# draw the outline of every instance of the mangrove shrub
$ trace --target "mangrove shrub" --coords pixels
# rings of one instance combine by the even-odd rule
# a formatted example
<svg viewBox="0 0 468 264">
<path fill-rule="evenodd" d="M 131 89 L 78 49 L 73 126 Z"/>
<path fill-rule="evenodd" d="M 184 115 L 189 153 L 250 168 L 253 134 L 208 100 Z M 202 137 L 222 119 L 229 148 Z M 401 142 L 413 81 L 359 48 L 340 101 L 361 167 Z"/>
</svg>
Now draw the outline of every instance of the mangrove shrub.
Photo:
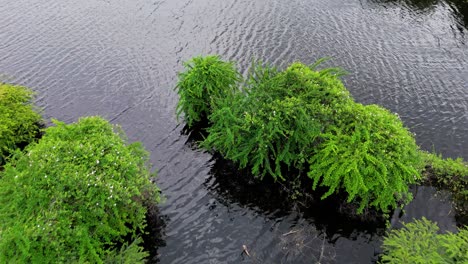
<svg viewBox="0 0 468 264">
<path fill-rule="evenodd" d="M 5 163 L 6 158 L 10 155 L 12 151 L 19 147 L 23 147 L 31 142 L 39 136 L 41 120 L 41 116 L 36 111 L 31 103 L 33 96 L 33 92 L 25 87 L 0 83 L 0 166 Z"/>
<path fill-rule="evenodd" d="M 148 163 L 148 154 L 139 143 L 127 144 L 123 132 L 115 131 L 107 121 L 98 117 L 81 118 L 77 123 L 68 125 L 54 120 L 56 126 L 47 128 L 42 139 L 27 146 L 23 152 L 17 151 L 0 174 L 0 253 L 0 263 L 102 263 L 107 260 L 113 263 L 120 259 L 119 263 L 139 263 L 146 255 L 138 244 L 139 240 L 137 235 L 145 226 L 145 203 L 155 203 L 158 199 L 158 190 L 150 181 L 150 169 Z"/>
<path fill-rule="evenodd" d="M 237 89 L 236 84 L 240 80 L 240 76 L 235 68 L 233 63 L 223 61 L 217 56 L 207 56 L 205 57 L 196 57 L 184 64 L 186 70 L 180 73 L 178 82 L 176 88 L 180 98 L 177 107 L 177 115 L 180 116 L 183 112 L 186 121 L 190 127 L 197 122 L 201 121 L 209 115 L 219 99 L 229 96 Z"/>
<path fill-rule="evenodd" d="M 411 223 L 404 224 L 404 228 L 397 230 L 393 230 L 388 233 L 384 239 L 382 247 L 383 249 L 383 254 L 381 259 L 381 263 L 410 263 L 421 264 L 432 263 L 436 264 L 441 263 L 468 263 L 468 228 L 460 229 L 458 233 L 453 233 L 449 232 L 444 234 L 438 234 L 439 227 L 434 223 L 424 218 L 421 220 L 417 220 Z"/>
</svg>

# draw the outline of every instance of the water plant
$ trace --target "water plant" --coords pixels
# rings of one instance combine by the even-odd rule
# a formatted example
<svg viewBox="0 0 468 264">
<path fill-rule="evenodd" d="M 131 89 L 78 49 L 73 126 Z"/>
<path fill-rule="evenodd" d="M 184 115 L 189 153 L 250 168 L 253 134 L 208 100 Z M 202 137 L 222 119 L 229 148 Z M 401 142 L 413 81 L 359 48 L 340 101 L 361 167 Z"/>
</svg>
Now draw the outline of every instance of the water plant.
<svg viewBox="0 0 468 264">
<path fill-rule="evenodd" d="M 244 93 L 239 93 L 220 101 L 219 106 L 210 116 L 211 126 L 207 130 L 209 134 L 202 144 L 207 149 L 213 148 L 222 154 L 228 159 L 238 162 L 241 168 L 251 166 L 253 174 L 261 178 L 268 174 L 276 179 L 284 180 L 285 176 L 281 171 L 282 165 L 291 166 L 300 170 L 304 168 L 312 149 L 318 144 L 320 135 L 326 125 L 331 122 L 336 109 L 351 102 L 350 95 L 336 75 L 329 71 L 315 71 L 303 64 L 295 63 L 282 72 L 278 72 L 268 67 L 260 70 L 258 65 L 255 73 L 249 77 L 248 86 Z"/>
<path fill-rule="evenodd" d="M 220 99 L 230 96 L 237 88 L 236 84 L 240 79 L 240 75 L 232 62 L 227 62 L 223 61 L 217 56 L 212 55 L 204 57 L 195 57 L 188 62 L 184 63 L 185 71 L 179 73 L 179 79 L 176 88 L 180 98 L 177 107 L 177 113 L 178 117 L 183 113 L 187 123 L 190 127 L 195 123 L 207 118 Z"/>
<path fill-rule="evenodd" d="M 458 233 L 453 233 L 449 232 L 444 234 L 438 234 L 439 227 L 434 223 L 424 218 L 423 219 L 404 224 L 404 228 L 397 230 L 391 230 L 384 239 L 382 247 L 383 253 L 381 259 L 381 263 L 444 263 L 468 263 L 468 228 L 461 228 Z"/>
<path fill-rule="evenodd" d="M 150 181 L 151 174 L 148 162 L 148 154 L 139 143 L 127 144 L 124 133 L 100 117 L 86 117 L 73 124 L 68 125 L 54 120 L 55 126 L 47 128 L 43 137 L 38 141 L 27 146 L 24 151 L 16 151 L 0 174 L 0 253 L 0 263 L 117 263 L 140 263 L 146 255 L 139 244 L 138 234 L 145 226 L 145 203 L 156 203 L 159 199 L 158 189 Z"/>
<path fill-rule="evenodd" d="M 15 149 L 23 147 L 33 141 L 39 136 L 41 124 L 41 117 L 35 108 L 31 103 L 34 93 L 26 87 L 0 83 L 0 166 L 2 166 L 7 158 Z"/>
<path fill-rule="evenodd" d="M 421 163 L 418 148 L 412 134 L 405 128 L 398 116 L 377 105 L 369 105 L 365 106 L 358 103 L 353 103 L 344 107 L 337 113 L 335 123 L 327 127 L 321 135 L 322 142 L 317 145 L 309 159 L 310 169 L 307 175 L 314 180 L 313 186 L 314 190 L 318 184 L 328 187 L 328 191 L 321 197 L 324 198 L 343 189 L 348 195 L 347 202 L 355 201 L 359 203 L 358 213 L 368 206 L 374 207 L 383 212 L 387 212 L 401 204 L 405 204 L 411 200 L 412 196 L 408 189 L 408 185 L 416 183 L 420 178 L 419 168 Z"/>
<path fill-rule="evenodd" d="M 335 68 L 317 70 L 320 61 L 312 66 L 296 63 L 281 71 L 271 67 L 257 65 L 251 70 L 245 85 L 240 91 L 220 99 L 218 105 L 209 116 L 210 125 L 207 129 L 208 134 L 201 145 L 207 149 L 214 149 L 228 159 L 238 163 L 240 168 L 250 167 L 253 175 L 260 178 L 268 175 L 279 181 L 297 182 L 298 178 L 306 174 L 313 182 L 309 188 L 316 190 L 320 185 L 328 189 L 321 199 L 344 191 L 347 195 L 347 201 L 358 203 L 357 213 L 361 213 L 365 208 L 373 207 L 383 212 L 386 212 L 412 199 L 407 186 L 420 179 L 419 167 L 421 162 L 416 143 L 412 135 L 403 125 L 398 116 L 378 106 L 364 106 L 355 102 L 339 78 L 344 71 Z M 293 176 L 291 168 L 296 171 Z"/>
</svg>

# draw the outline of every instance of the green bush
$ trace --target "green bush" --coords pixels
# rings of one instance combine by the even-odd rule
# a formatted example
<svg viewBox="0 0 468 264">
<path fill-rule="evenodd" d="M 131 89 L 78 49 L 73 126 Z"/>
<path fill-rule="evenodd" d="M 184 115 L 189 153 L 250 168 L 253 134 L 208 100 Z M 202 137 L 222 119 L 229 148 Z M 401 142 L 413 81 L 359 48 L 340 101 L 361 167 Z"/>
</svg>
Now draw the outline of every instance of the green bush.
<svg viewBox="0 0 468 264">
<path fill-rule="evenodd" d="M 119 247 L 130 238 L 139 242 L 137 235 L 145 226 L 145 203 L 153 203 L 159 201 L 158 190 L 150 181 L 151 176 L 148 161 L 148 153 L 137 143 L 127 145 L 123 133 L 116 133 L 108 122 L 98 117 L 81 118 L 77 123 L 68 125 L 54 120 L 56 126 L 47 128 L 43 137 L 39 142 L 30 144 L 23 152 L 17 151 L 5 166 L 5 170 L 0 175 L 0 252 L 0 263 L 102 263 L 106 260 L 112 262 L 117 259 L 124 263 L 135 263 L 146 255 L 136 243 Z M 130 257 L 134 260 L 125 262 Z"/>
<path fill-rule="evenodd" d="M 207 56 L 205 57 L 196 57 L 184 64 L 186 70 L 179 74 L 179 80 L 176 88 L 180 98 L 177 108 L 177 115 L 179 116 L 184 113 L 186 121 L 190 127 L 195 123 L 201 121 L 209 115 L 220 99 L 229 96 L 237 89 L 236 84 L 240 79 L 240 75 L 235 68 L 233 63 L 223 61 L 217 56 Z"/>
<path fill-rule="evenodd" d="M 278 72 L 270 68 L 257 68 L 251 76 L 248 83 L 248 88 L 243 95 L 239 93 L 220 102 L 220 106 L 210 116 L 211 126 L 206 130 L 210 133 L 202 144 L 207 149 L 213 148 L 223 154 L 226 158 L 239 163 L 241 167 L 251 166 L 253 174 L 262 177 L 267 174 L 280 179 L 285 179 L 281 169 L 282 165 L 292 166 L 298 169 L 303 169 L 311 152 L 316 145 L 323 129 L 333 120 L 336 109 L 351 102 L 350 95 L 336 75 L 331 70 L 316 71 L 300 63 L 295 63 L 282 72 Z"/>
<path fill-rule="evenodd" d="M 348 193 L 348 202 L 356 200 L 360 203 L 359 212 L 369 205 L 386 212 L 390 209 L 396 208 L 399 203 L 408 203 L 412 198 L 407 185 L 415 183 L 420 179 L 419 167 L 421 162 L 417 146 L 413 137 L 404 127 L 399 117 L 376 105 L 363 106 L 357 103 L 346 106 L 338 113 L 334 125 L 328 127 L 321 135 L 322 143 L 316 147 L 309 160 L 310 166 L 309 177 L 314 180 L 313 189 L 319 184 L 329 188 L 323 199 L 343 188 Z"/>
<path fill-rule="evenodd" d="M 429 221 L 424 218 L 421 220 L 417 220 L 412 223 L 405 224 L 403 229 L 390 231 L 384 239 L 382 247 L 383 249 L 383 254 L 381 259 L 381 263 L 413 263 L 418 264 L 435 263 L 468 263 L 468 229 L 462 229 L 456 234 L 452 233 L 440 234 L 436 233 L 439 229 L 436 224 Z"/>
<path fill-rule="evenodd" d="M 4 164 L 7 157 L 18 147 L 23 147 L 31 142 L 38 137 L 41 123 L 41 117 L 35 110 L 31 102 L 34 93 L 25 87 L 0 83 L 0 167 Z"/>
<path fill-rule="evenodd" d="M 210 116 L 211 125 L 207 130 L 209 134 L 202 143 L 203 147 L 216 150 L 226 158 L 238 163 L 241 168 L 251 167 L 254 175 L 262 178 L 266 175 L 271 175 L 276 180 L 284 180 L 297 181 L 297 176 L 287 178 L 291 167 L 307 174 L 313 180 L 312 189 L 323 186 L 329 189 L 322 198 L 343 191 L 347 193 L 349 202 L 359 203 L 358 214 L 369 206 L 385 212 L 412 199 L 407 185 L 417 182 L 420 177 L 419 168 L 421 163 L 418 148 L 412 135 L 404 126 L 397 116 L 384 109 L 374 105 L 366 106 L 355 103 L 339 78 L 343 71 L 335 68 L 315 70 L 320 61 L 311 67 L 296 62 L 282 72 L 273 68 L 257 66 L 251 70 L 243 93 L 239 92 L 221 100 Z"/>
</svg>

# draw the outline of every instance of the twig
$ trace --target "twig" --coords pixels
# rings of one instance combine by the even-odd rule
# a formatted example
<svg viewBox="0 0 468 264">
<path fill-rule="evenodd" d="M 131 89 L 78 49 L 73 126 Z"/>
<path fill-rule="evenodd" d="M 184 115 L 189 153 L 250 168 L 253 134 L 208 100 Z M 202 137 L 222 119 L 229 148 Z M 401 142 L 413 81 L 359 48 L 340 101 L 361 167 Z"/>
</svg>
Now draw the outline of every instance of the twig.
<svg viewBox="0 0 468 264">
<path fill-rule="evenodd" d="M 285 236 L 299 232 L 301 230 L 293 230 L 288 232 L 284 234 L 282 235 Z"/>
<path fill-rule="evenodd" d="M 320 264 L 322 260 L 324 252 L 325 236 L 324 237 L 322 240 L 322 243 L 320 255 L 319 259 L 317 263 L 318 264 Z"/>
<path fill-rule="evenodd" d="M 244 252 L 248 257 L 252 257 L 251 256 L 248 250 L 246 245 L 242 245 L 243 250 L 243 254 Z"/>
</svg>

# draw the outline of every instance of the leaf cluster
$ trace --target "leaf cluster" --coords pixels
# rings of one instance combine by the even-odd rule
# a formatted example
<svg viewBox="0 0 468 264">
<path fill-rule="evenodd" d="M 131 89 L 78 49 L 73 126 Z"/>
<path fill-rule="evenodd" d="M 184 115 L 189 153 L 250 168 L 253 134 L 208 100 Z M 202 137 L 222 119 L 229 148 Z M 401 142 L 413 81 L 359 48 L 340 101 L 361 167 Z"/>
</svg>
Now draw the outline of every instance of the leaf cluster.
<svg viewBox="0 0 468 264">
<path fill-rule="evenodd" d="M 41 117 L 31 103 L 34 93 L 25 87 L 0 83 L 0 166 L 4 164 L 8 156 L 16 149 L 24 146 L 35 140 L 38 136 L 40 131 Z"/>
<path fill-rule="evenodd" d="M 407 185 L 416 182 L 419 178 L 418 165 L 421 161 L 414 138 L 404 127 L 398 116 L 381 107 L 374 105 L 365 106 L 356 102 L 344 107 L 337 113 L 334 125 L 330 126 L 321 134 L 322 142 L 315 149 L 309 160 L 310 168 L 308 175 L 314 181 L 313 188 L 320 184 L 329 188 L 322 198 L 325 198 L 341 189 L 345 190 L 348 195 L 348 202 L 356 200 L 360 205 L 357 212 L 361 212 L 364 208 L 370 205 L 384 212 L 397 207 L 399 203 L 408 203 L 412 198 Z"/>
<path fill-rule="evenodd" d="M 210 114 L 216 106 L 218 100 L 230 96 L 237 88 L 236 84 L 240 79 L 240 75 L 235 68 L 233 63 L 223 61 L 217 56 L 212 55 L 204 57 L 196 57 L 185 63 L 185 71 L 179 73 L 179 79 L 176 88 L 180 98 L 177 107 L 177 112 L 178 118 L 183 112 L 186 121 L 190 127 L 195 123 L 200 122 Z"/>
<path fill-rule="evenodd" d="M 68 125 L 54 120 L 56 126 L 47 128 L 42 139 L 27 146 L 23 152 L 16 151 L 0 176 L 0 263 L 59 263 L 72 262 L 101 263 L 110 258 L 126 259 L 129 254 L 140 259 L 146 255 L 138 245 L 117 247 L 124 242 L 124 236 L 137 238 L 137 232 L 142 231 L 145 225 L 145 200 L 154 202 L 159 199 L 158 191 L 150 181 L 151 176 L 148 161 L 148 154 L 139 143 L 127 144 L 122 131 L 116 132 L 108 122 L 98 117 L 81 118 L 77 123 Z"/>
<path fill-rule="evenodd" d="M 434 223 L 424 218 L 421 220 L 417 220 L 411 223 L 405 224 L 403 229 L 390 231 L 384 239 L 382 247 L 383 249 L 383 254 L 381 259 L 381 263 L 412 263 L 421 264 L 432 263 L 436 264 L 443 263 L 468 263 L 468 228 L 460 229 L 458 233 L 453 233 L 449 232 L 445 234 L 438 234 L 439 227 Z"/>
</svg>

